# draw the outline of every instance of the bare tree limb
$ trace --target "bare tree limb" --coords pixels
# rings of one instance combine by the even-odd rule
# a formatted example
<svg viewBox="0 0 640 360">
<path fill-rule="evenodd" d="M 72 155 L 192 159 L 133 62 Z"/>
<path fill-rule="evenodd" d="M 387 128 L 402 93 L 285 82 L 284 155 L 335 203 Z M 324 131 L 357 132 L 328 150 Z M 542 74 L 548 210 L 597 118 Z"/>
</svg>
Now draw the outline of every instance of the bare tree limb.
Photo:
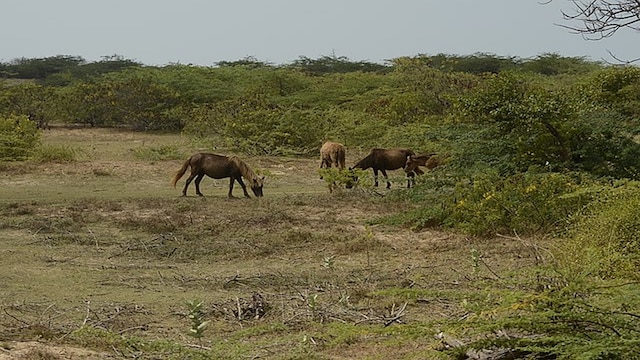
<svg viewBox="0 0 640 360">
<path fill-rule="evenodd" d="M 640 0 L 571 0 L 574 5 L 574 11 L 570 13 L 562 11 L 563 16 L 565 20 L 581 22 L 582 26 L 559 25 L 579 34 L 589 40 L 598 40 L 612 36 L 619 30 L 625 28 L 640 31 Z"/>
</svg>

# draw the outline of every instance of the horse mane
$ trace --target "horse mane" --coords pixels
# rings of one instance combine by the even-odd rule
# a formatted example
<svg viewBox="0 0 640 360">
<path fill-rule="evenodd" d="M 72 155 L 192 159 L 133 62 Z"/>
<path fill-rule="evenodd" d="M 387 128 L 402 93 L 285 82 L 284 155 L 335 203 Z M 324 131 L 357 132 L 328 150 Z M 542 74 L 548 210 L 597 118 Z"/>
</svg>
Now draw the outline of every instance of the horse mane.
<svg viewBox="0 0 640 360">
<path fill-rule="evenodd" d="M 246 163 L 239 158 L 235 156 L 228 157 L 230 158 L 228 159 L 232 162 L 238 167 L 242 176 L 243 177 L 252 183 L 252 185 L 255 185 L 260 178 Z"/>
</svg>

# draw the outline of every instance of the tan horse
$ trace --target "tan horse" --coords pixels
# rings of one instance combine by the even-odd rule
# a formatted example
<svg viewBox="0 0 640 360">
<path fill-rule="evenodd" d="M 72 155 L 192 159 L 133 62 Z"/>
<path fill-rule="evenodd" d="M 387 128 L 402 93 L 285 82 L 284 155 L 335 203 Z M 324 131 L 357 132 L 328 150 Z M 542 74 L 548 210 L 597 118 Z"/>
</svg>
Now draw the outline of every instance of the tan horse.
<svg viewBox="0 0 640 360">
<path fill-rule="evenodd" d="M 345 166 L 345 160 L 346 154 L 345 147 L 341 144 L 336 142 L 326 141 L 322 146 L 320 150 L 320 157 L 321 161 L 320 165 L 320 169 L 336 167 L 339 171 L 344 170 Z M 329 184 L 329 191 L 332 192 L 336 186 L 335 182 Z M 321 172 L 320 179 L 323 179 L 323 176 Z"/>
<path fill-rule="evenodd" d="M 406 162 L 404 170 L 407 173 L 408 177 L 410 173 L 414 173 L 420 175 L 424 173 L 418 166 L 423 166 L 430 170 L 438 166 L 442 165 L 442 160 L 433 153 L 428 154 L 412 155 L 407 156 Z"/>
<path fill-rule="evenodd" d="M 405 168 L 408 157 L 415 154 L 412 150 L 405 148 L 395 148 L 391 149 L 373 148 L 367 156 L 356 163 L 350 170 L 357 168 L 365 170 L 371 168 L 372 168 L 374 175 L 374 186 L 378 186 L 378 172 L 382 173 L 386 180 L 388 190 L 391 186 L 386 171 L 389 170 L 396 170 L 401 168 Z M 411 179 L 417 174 L 424 174 L 418 167 L 410 172 L 406 172 L 407 176 L 407 187 L 411 187 Z M 352 181 L 358 181 L 354 174 Z"/>
<path fill-rule="evenodd" d="M 182 196 L 186 196 L 188 186 L 195 177 L 195 182 L 196 194 L 203 197 L 199 185 L 205 175 L 215 179 L 230 178 L 228 197 L 233 198 L 232 192 L 235 180 L 239 183 L 243 190 L 245 197 L 250 197 L 247 191 L 245 184 L 242 179 L 243 177 L 248 181 L 252 191 L 257 198 L 263 196 L 263 183 L 264 177 L 260 177 L 251 170 L 246 163 L 234 156 L 230 157 L 215 154 L 205 153 L 198 153 L 193 155 L 184 163 L 182 167 L 174 176 L 172 182 L 174 189 L 178 181 L 185 173 L 190 166 L 191 168 L 191 174 L 187 179 L 182 192 Z"/>
<path fill-rule="evenodd" d="M 405 172 L 409 173 L 416 170 L 419 166 L 423 166 L 430 170 L 438 166 L 442 165 L 442 160 L 437 157 L 435 153 L 428 153 L 430 154 L 412 155 L 408 156 L 406 160 L 405 168 Z"/>
<path fill-rule="evenodd" d="M 345 148 L 342 144 L 328 141 L 323 144 L 320 150 L 320 160 L 321 158 L 320 168 L 328 168 L 335 167 L 341 170 L 345 169 L 345 161 L 346 153 Z"/>
</svg>

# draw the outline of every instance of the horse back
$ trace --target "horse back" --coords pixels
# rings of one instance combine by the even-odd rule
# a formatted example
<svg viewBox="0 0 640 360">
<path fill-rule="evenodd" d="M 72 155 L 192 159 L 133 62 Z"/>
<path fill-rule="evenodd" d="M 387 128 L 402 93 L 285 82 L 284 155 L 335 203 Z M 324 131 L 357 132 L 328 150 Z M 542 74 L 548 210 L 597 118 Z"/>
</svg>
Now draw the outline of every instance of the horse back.
<svg viewBox="0 0 640 360">
<path fill-rule="evenodd" d="M 345 164 L 346 152 L 344 147 L 341 143 L 333 142 L 328 141 L 323 144 L 320 150 L 321 160 L 326 161 L 330 163 L 335 163 L 339 164 L 339 167 L 344 168 Z"/>
<path fill-rule="evenodd" d="M 337 155 L 345 153 L 345 149 L 343 144 L 335 142 L 332 142 L 328 141 L 323 144 L 320 150 L 321 156 L 326 157 L 324 156 L 329 156 L 335 154 Z"/>
<path fill-rule="evenodd" d="M 382 158 L 381 162 L 386 170 L 395 170 L 400 168 L 404 168 L 408 157 L 416 154 L 412 150 L 405 148 L 396 148 L 394 149 L 389 149 L 382 152 Z"/>
<path fill-rule="evenodd" d="M 241 176 L 238 166 L 227 156 L 209 153 L 200 153 L 192 155 L 190 163 L 192 168 L 192 172 L 204 174 L 212 178 L 219 179 L 229 177 L 237 177 Z"/>
</svg>

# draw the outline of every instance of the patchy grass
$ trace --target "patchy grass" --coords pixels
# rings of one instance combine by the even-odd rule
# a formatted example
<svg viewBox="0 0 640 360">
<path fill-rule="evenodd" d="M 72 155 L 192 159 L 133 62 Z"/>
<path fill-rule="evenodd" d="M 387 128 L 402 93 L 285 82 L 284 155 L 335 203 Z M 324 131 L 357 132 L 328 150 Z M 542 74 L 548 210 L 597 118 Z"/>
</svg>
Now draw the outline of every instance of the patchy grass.
<svg viewBox="0 0 640 360">
<path fill-rule="evenodd" d="M 446 358 L 435 335 L 447 326 L 460 326 L 466 318 L 493 306 L 499 301 L 482 289 L 512 290 L 519 270 L 535 264 L 537 255 L 526 242 L 508 238 L 478 240 L 434 230 L 415 231 L 386 225 L 372 225 L 370 220 L 408 209 L 404 203 L 391 203 L 362 189 L 329 193 L 317 174 L 318 160 L 278 157 L 245 157 L 250 165 L 268 174 L 264 199 L 227 199 L 228 180 L 203 180 L 204 197 L 179 197 L 181 188 L 172 189 L 168 181 L 184 160 L 140 159 L 130 150 L 142 146 L 159 149 L 169 146 L 186 154 L 197 152 L 178 136 L 141 134 L 92 129 L 57 129 L 45 132 L 44 143 L 53 145 L 62 141 L 79 152 L 81 158 L 69 163 L 35 163 L 5 166 L 0 179 L 0 279 L 0 340 L 5 353 L 17 354 L 26 341 L 45 341 L 50 347 L 34 349 L 31 355 L 43 358 L 61 358 L 59 349 L 82 352 L 83 358 L 272 358 L 276 359 L 383 358 Z M 210 322 L 198 339 L 188 335 L 191 325 L 187 302 L 202 299 L 202 319 Z M 480 265 L 472 258 L 473 250 L 483 258 Z"/>
</svg>

